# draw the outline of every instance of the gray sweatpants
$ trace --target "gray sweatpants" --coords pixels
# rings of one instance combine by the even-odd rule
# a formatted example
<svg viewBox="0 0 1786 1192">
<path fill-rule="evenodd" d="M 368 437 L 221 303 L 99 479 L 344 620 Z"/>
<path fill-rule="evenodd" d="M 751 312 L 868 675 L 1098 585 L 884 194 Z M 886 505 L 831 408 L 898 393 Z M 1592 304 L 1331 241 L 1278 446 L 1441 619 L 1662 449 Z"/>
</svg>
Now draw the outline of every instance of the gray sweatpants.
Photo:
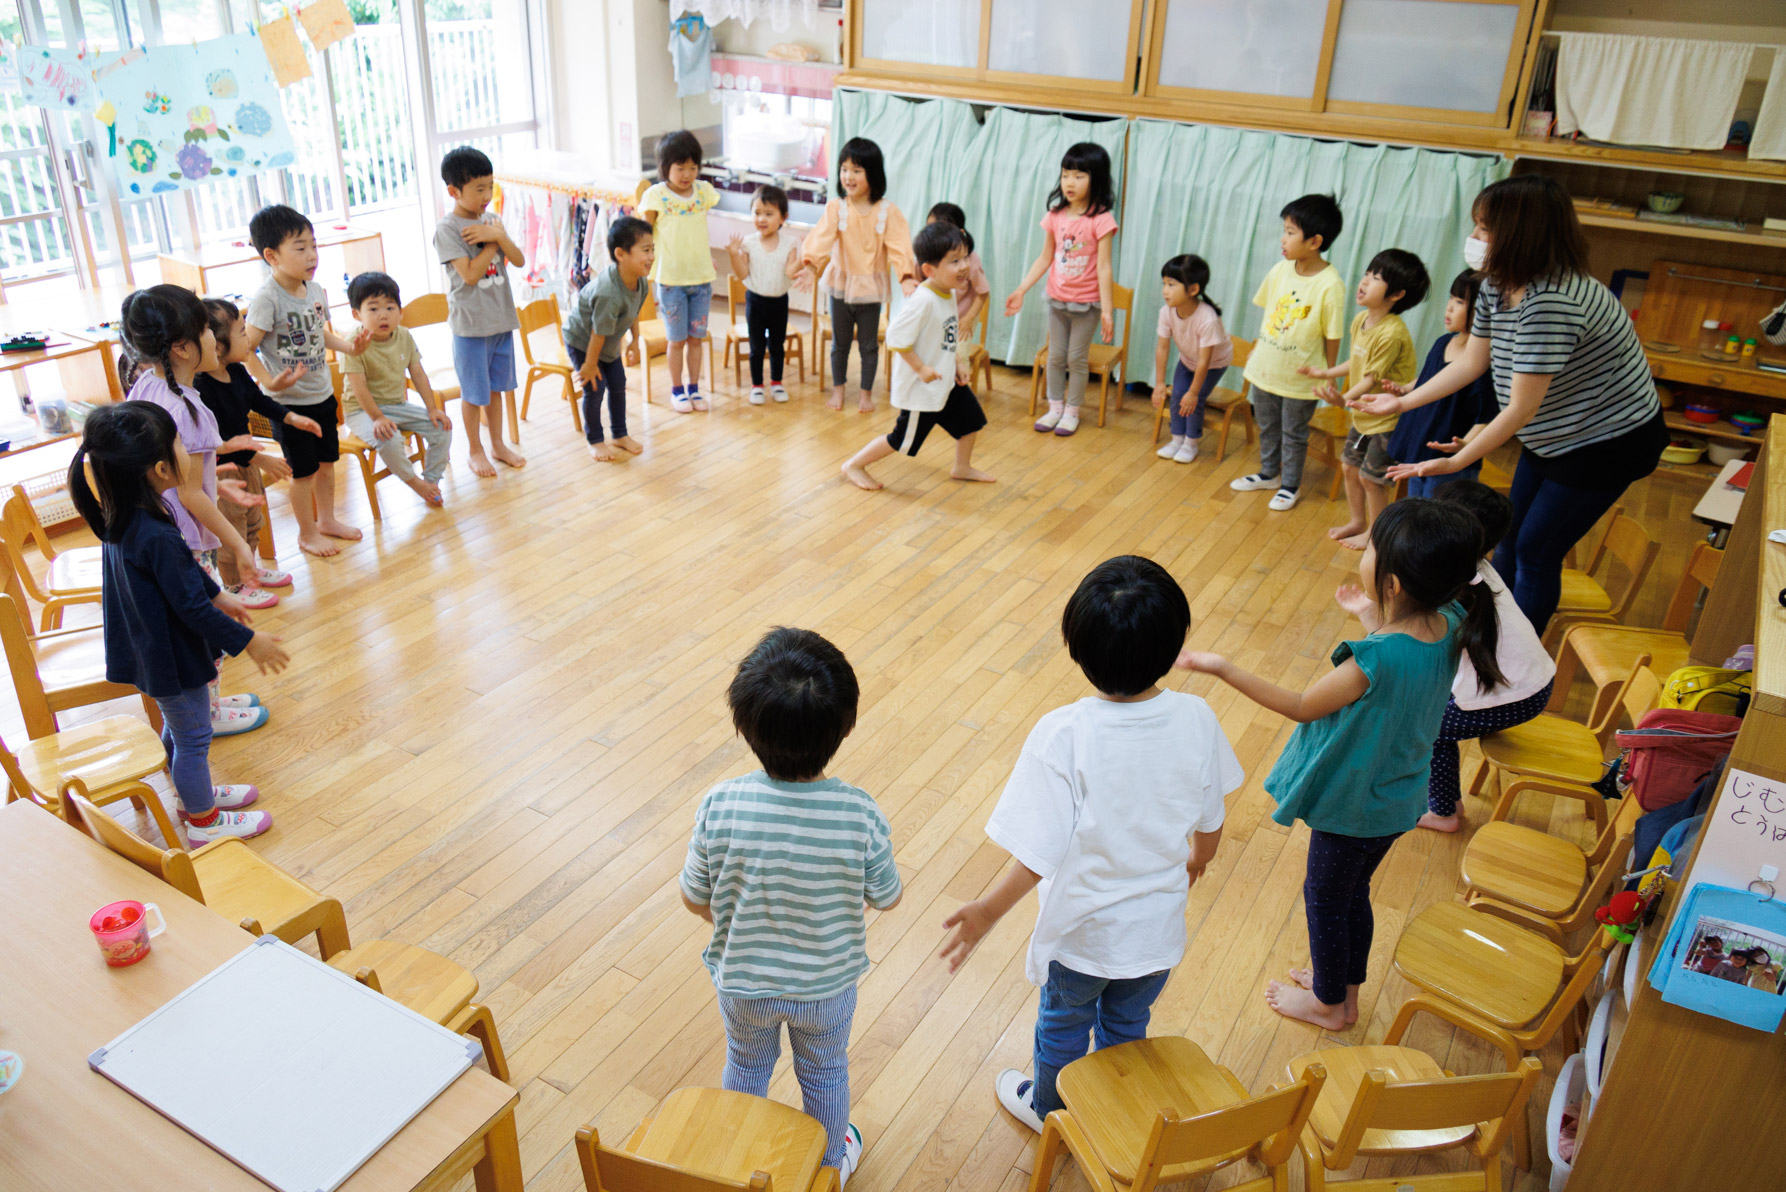
<svg viewBox="0 0 1786 1192">
<path fill-rule="evenodd" d="M 1050 298 L 1048 302 L 1049 321 L 1048 350 L 1046 374 L 1048 400 L 1053 403 L 1064 399 L 1067 405 L 1076 408 L 1081 405 L 1087 381 L 1089 351 L 1100 322 L 1100 309 L 1094 305 L 1084 311 L 1076 312 Z"/>
<path fill-rule="evenodd" d="M 447 467 L 451 432 L 434 426 L 425 408 L 416 402 L 398 405 L 379 405 L 380 414 L 397 425 L 399 433 L 381 441 L 375 437 L 372 418 L 357 408 L 347 414 L 346 424 L 353 433 L 375 448 L 393 476 L 406 482 L 414 479 L 414 471 L 409 459 L 406 434 L 413 432 L 422 438 L 426 447 L 423 478 L 427 483 L 438 483 Z"/>
<path fill-rule="evenodd" d="M 1252 386 L 1250 398 L 1260 438 L 1260 476 L 1280 478 L 1280 488 L 1299 489 L 1305 461 L 1309 434 L 1309 424 L 1320 403 L 1316 400 L 1286 398 Z"/>
</svg>

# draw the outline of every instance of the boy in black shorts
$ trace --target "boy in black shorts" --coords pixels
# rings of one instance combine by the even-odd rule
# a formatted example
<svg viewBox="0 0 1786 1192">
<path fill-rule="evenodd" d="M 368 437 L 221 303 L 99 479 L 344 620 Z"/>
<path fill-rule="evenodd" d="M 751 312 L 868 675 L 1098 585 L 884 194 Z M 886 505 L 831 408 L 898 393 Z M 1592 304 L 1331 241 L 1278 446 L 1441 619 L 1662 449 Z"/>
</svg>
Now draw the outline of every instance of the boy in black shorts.
<svg viewBox="0 0 1786 1192">
<path fill-rule="evenodd" d="M 988 421 L 967 381 L 966 362 L 957 358 L 958 310 L 954 292 L 966 271 L 969 252 L 963 232 L 941 221 L 925 225 L 913 239 L 914 257 L 923 280 L 888 327 L 888 342 L 894 357 L 891 385 L 892 403 L 900 413 L 891 434 L 873 439 L 843 466 L 844 476 L 861 489 L 877 490 L 883 487 L 867 470 L 867 466 L 898 451 L 914 457 L 932 428 L 939 427 L 957 441 L 952 479 L 990 483 L 996 478 L 970 464 L 977 433 Z"/>
</svg>

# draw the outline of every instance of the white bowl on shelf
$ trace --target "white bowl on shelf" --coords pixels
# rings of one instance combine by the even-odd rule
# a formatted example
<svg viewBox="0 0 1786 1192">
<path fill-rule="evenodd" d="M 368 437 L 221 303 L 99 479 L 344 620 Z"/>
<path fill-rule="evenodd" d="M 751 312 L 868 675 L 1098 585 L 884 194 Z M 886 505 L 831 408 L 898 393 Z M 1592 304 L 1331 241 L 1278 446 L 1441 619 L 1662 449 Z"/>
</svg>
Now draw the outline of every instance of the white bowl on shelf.
<svg viewBox="0 0 1786 1192">
<path fill-rule="evenodd" d="M 1751 448 L 1737 445 L 1714 442 L 1708 442 L 1706 452 L 1709 462 L 1720 467 L 1734 460 L 1748 457 Z"/>
</svg>

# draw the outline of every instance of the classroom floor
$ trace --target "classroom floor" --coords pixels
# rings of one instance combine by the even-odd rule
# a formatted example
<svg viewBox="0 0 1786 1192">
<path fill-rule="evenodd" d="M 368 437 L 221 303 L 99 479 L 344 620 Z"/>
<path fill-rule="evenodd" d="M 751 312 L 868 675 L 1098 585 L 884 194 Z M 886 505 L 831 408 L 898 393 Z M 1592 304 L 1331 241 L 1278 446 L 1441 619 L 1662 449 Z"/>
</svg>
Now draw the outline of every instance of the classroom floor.
<svg viewBox="0 0 1786 1192">
<path fill-rule="evenodd" d="M 877 466 L 887 491 L 864 494 L 839 478 L 838 463 L 891 422 L 890 411 L 830 413 L 815 385 L 792 385 L 792 403 L 751 408 L 725 375 L 715 411 L 672 414 L 660 360 L 657 405 L 632 417 L 647 453 L 621 466 L 588 461 L 563 400 L 542 384 L 522 436 L 529 467 L 479 482 L 456 439 L 445 512 L 431 512 L 395 481 L 380 485 L 385 521 L 370 522 L 356 469 L 344 461 L 339 491 L 367 539 L 328 561 L 300 557 L 282 492 L 273 499 L 281 562 L 297 574 L 296 593 L 256 620 L 284 638 L 295 666 L 275 679 L 229 663 L 225 691 L 257 690 L 273 711 L 269 728 L 216 743 L 218 780 L 259 782 L 278 826 L 254 847 L 345 903 L 354 940 L 391 937 L 442 951 L 475 971 L 514 1066 L 524 1171 L 533 1192 L 580 1189 L 572 1135 L 585 1122 L 616 1142 L 675 1087 L 719 1084 L 725 1038 L 701 955 L 708 927 L 680 907 L 676 887 L 694 807 L 710 783 L 756 766 L 730 724 L 722 693 L 737 659 L 767 627 L 793 624 L 824 632 L 850 655 L 864 692 L 858 725 L 830 772 L 873 793 L 891 821 L 907 895 L 894 912 L 869 915 L 871 970 L 862 981 L 851 1051 L 854 1114 L 869 1148 L 850 1192 L 1025 1188 L 1035 1138 L 997 1107 L 993 1075 L 1028 1062 L 1037 995 L 1022 974 L 1034 903 L 1016 908 L 953 979 L 936 958 L 944 915 L 986 888 L 1006 859 L 982 831 L 1028 729 L 1043 711 L 1091 693 L 1059 641 L 1060 607 L 1081 576 L 1104 557 L 1133 552 L 1157 558 L 1186 586 L 1194 613 L 1191 641 L 1294 687 L 1320 674 L 1336 641 L 1359 630 L 1331 600 L 1358 560 L 1325 538 L 1344 506 L 1323 501 L 1328 472 L 1312 464 L 1303 505 L 1283 515 L 1226 484 L 1256 464 L 1237 428 L 1224 459 L 1177 465 L 1152 457 L 1145 399 L 1064 441 L 1028 429 L 1028 373 L 998 368 L 977 462 L 1000 477 L 994 486 L 950 482 L 946 438 Z M 1408 988 L 1388 967 L 1402 922 L 1455 892 L 1463 838 L 1416 831 L 1397 844 L 1378 876 L 1376 953 L 1358 1027 L 1333 1037 L 1276 1016 L 1262 1000 L 1263 982 L 1308 957 L 1300 892 L 1307 831 L 1273 825 L 1261 783 L 1289 726 L 1203 677 L 1168 680 L 1210 698 L 1250 777 L 1232 799 L 1221 852 L 1190 898 L 1188 952 L 1155 1009 L 1152 1032 L 1187 1034 L 1255 1091 L 1282 1078 L 1286 1059 L 1317 1047 L 1379 1040 Z M 1624 503 L 1665 545 L 1636 619 L 1655 624 L 1700 530 L 1687 516 L 1703 485 L 1659 478 L 1634 486 Z M 1458 1073 L 1490 1069 L 1488 1048 L 1422 1017 L 1408 1038 Z M 1533 1173 L 1512 1173 L 1509 1188 L 1539 1192 L 1548 1173 L 1540 1139 Z M 784 1059 L 773 1095 L 798 1105 L 798 1089 Z M 1549 1076 L 1528 1114 L 1539 1140 Z M 1244 1165 L 1214 1177 L 1214 1188 L 1258 1172 Z M 1087 1187 L 1070 1163 L 1054 1187 Z M 1556 1043 L 1543 1056 L 1551 1074 L 1566 1054 Z M 1485 819 L 1487 802 L 1468 800 L 1466 817 Z"/>
</svg>

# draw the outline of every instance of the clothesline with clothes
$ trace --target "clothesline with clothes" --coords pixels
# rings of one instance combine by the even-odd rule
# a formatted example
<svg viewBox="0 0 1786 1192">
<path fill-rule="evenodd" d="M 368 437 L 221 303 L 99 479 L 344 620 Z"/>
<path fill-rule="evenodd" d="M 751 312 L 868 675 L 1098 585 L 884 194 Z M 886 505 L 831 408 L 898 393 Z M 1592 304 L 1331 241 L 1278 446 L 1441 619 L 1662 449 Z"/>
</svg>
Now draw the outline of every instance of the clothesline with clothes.
<svg viewBox="0 0 1786 1192">
<path fill-rule="evenodd" d="M 526 254 L 528 264 L 519 281 L 523 301 L 556 293 L 562 308 L 567 309 L 581 287 L 606 264 L 606 237 L 611 220 L 633 213 L 634 191 L 596 182 L 578 182 L 546 172 L 504 172 L 497 175 L 502 201 L 500 214 L 510 235 Z"/>
</svg>

